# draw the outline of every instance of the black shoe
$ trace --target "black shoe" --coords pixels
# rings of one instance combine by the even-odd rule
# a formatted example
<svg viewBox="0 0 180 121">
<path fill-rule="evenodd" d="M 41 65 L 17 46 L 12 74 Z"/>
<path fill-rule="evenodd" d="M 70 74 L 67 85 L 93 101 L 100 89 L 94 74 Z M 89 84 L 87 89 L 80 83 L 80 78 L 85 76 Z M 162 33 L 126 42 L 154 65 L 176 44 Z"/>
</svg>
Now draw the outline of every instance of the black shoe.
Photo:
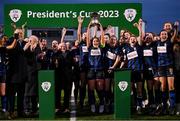
<svg viewBox="0 0 180 121">
<path fill-rule="evenodd" d="M 9 120 L 17 118 L 18 116 L 17 112 L 11 112 L 8 117 L 8 119 L 11 119 Z"/>
<path fill-rule="evenodd" d="M 27 118 L 30 117 L 30 112 L 29 111 L 25 111 L 23 114 L 23 115 L 20 116 Z"/>
<path fill-rule="evenodd" d="M 175 115 L 175 108 L 171 107 L 169 110 L 169 115 Z"/>
<path fill-rule="evenodd" d="M 108 113 L 106 114 L 110 113 L 110 105 L 106 104 L 105 103 L 104 111 L 105 109 L 105 113 Z"/>
<path fill-rule="evenodd" d="M 2 111 L 1 113 L 0 111 L 1 116 L 0 114 L 0 120 L 8 120 L 9 114 L 10 116 L 9 112 L 5 111 L 7 112 Z"/>
<path fill-rule="evenodd" d="M 30 113 L 31 117 L 38 117 L 39 113 L 38 111 L 34 111 Z"/>
<path fill-rule="evenodd" d="M 84 107 L 84 103 L 83 102 L 79 102 L 78 104 L 82 110 Z"/>
<path fill-rule="evenodd" d="M 154 104 L 150 105 L 148 107 L 148 114 L 151 115 L 155 115 L 156 105 Z"/>
</svg>

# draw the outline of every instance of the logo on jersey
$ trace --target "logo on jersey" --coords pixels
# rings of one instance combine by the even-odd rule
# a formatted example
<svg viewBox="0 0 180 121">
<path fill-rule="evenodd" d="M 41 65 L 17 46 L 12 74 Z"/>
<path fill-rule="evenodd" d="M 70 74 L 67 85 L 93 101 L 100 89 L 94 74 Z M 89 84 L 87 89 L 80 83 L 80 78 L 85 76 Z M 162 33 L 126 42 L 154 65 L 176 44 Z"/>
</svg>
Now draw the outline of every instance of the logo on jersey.
<svg viewBox="0 0 180 121">
<path fill-rule="evenodd" d="M 120 81 L 118 85 L 118 86 L 121 91 L 125 91 L 127 89 L 128 85 L 127 81 Z"/>
<path fill-rule="evenodd" d="M 9 15 L 12 21 L 15 22 L 19 21 L 19 19 L 20 19 L 22 14 L 21 10 L 17 9 L 14 9 L 10 11 Z"/>
<path fill-rule="evenodd" d="M 131 9 L 127 9 L 124 11 L 124 15 L 127 21 L 128 20 L 130 22 L 134 20 L 136 16 L 137 12 L 135 9 L 129 8 Z"/>
<path fill-rule="evenodd" d="M 42 89 L 46 92 L 48 92 L 49 91 L 51 87 L 51 83 L 49 82 L 43 82 L 41 85 Z"/>
</svg>

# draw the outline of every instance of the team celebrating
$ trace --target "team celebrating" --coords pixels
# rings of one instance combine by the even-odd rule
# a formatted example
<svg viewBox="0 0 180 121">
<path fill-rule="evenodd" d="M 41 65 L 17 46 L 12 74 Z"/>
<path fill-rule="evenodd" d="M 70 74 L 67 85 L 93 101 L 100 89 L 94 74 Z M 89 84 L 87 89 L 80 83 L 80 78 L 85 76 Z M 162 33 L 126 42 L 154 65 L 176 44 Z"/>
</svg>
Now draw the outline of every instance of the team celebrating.
<svg viewBox="0 0 180 121">
<path fill-rule="evenodd" d="M 78 18 L 77 39 L 73 43 L 65 42 L 66 28 L 62 28 L 62 35 L 60 40 L 53 40 L 49 49 L 47 45 L 48 41 L 44 38 L 38 38 L 35 34 L 25 38 L 25 25 L 19 28 L 14 24 L 12 24 L 14 31 L 13 36 L 9 38 L 5 35 L 0 36 L 0 91 L 2 112 L 7 115 L 7 119 L 12 119 L 19 117 L 38 116 L 38 70 L 54 70 L 55 74 L 55 112 L 58 116 L 59 113 L 70 113 L 71 107 L 70 103 L 72 86 L 74 82 L 74 95 L 76 106 L 80 108 L 80 110 L 84 110 L 86 95 L 88 98 L 88 104 L 89 108 L 92 113 L 113 113 L 114 101 L 114 70 L 119 69 L 126 69 L 131 70 L 131 100 L 132 113 L 136 112 L 139 115 L 145 114 L 156 115 L 174 115 L 180 111 L 180 91 L 178 88 L 180 84 L 179 80 L 180 76 L 180 36 L 178 32 L 179 24 L 177 21 L 173 24 L 170 22 L 165 22 L 161 32 L 158 34 L 151 32 L 144 32 L 142 27 L 143 21 L 141 18 L 137 23 L 134 23 L 134 27 L 139 31 L 139 35 L 137 36 L 125 29 L 121 30 L 119 38 L 114 34 L 110 33 L 98 22 L 90 21 L 85 32 L 82 32 L 82 27 L 84 18 L 79 16 Z M 60 101 L 62 97 L 64 101 Z M 14 105 L 17 101 L 17 106 Z"/>
</svg>

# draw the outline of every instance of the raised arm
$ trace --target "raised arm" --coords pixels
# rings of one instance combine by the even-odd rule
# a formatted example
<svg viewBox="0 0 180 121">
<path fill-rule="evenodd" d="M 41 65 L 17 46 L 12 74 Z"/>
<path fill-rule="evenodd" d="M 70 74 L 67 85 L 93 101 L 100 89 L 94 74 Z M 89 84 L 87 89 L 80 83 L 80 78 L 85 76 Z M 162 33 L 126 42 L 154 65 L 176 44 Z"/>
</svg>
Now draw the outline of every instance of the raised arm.
<svg viewBox="0 0 180 121">
<path fill-rule="evenodd" d="M 27 24 L 27 22 L 26 22 L 21 26 L 23 34 L 22 36 L 23 40 L 25 37 L 25 28 Z"/>
<path fill-rule="evenodd" d="M 63 43 L 64 42 L 64 38 L 67 30 L 65 29 L 67 28 L 63 28 L 62 30 L 62 34 L 60 43 Z"/>
<path fill-rule="evenodd" d="M 139 32 L 139 36 L 137 38 L 138 44 L 141 45 L 142 45 L 142 41 L 145 35 L 145 34 L 142 27 L 143 21 L 142 19 L 139 19 L 138 23 L 134 23 L 134 26 L 137 27 L 137 28 Z"/>
<path fill-rule="evenodd" d="M 17 27 L 15 23 L 11 23 L 11 24 L 13 31 L 15 31 Z"/>
<path fill-rule="evenodd" d="M 179 22 L 177 20 L 174 24 L 174 32 L 172 37 L 171 38 L 171 42 L 174 42 L 178 34 L 178 32 Z"/>
<path fill-rule="evenodd" d="M 79 16 L 78 17 L 78 25 L 77 36 L 77 40 L 80 41 L 81 41 L 82 37 L 81 39 L 81 31 L 82 25 L 84 18 Z"/>
<path fill-rule="evenodd" d="M 91 22 L 90 22 L 87 28 L 87 36 L 86 43 L 88 49 L 90 45 L 90 28 Z"/>
<path fill-rule="evenodd" d="M 102 26 L 99 22 L 100 26 L 101 36 L 101 44 L 104 48 L 105 44 L 104 35 L 104 31 Z"/>
<path fill-rule="evenodd" d="M 17 41 L 14 37 L 14 39 L 11 45 L 9 45 L 5 48 L 9 49 L 12 49 L 16 46 L 17 42 Z"/>
</svg>

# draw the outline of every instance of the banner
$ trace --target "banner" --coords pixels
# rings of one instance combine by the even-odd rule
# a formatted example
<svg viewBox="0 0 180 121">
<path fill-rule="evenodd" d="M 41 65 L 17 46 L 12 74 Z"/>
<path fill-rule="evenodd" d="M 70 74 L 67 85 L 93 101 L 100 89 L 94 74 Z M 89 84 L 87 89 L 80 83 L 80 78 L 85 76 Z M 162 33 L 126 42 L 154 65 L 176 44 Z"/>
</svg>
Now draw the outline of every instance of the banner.
<svg viewBox="0 0 180 121">
<path fill-rule="evenodd" d="M 5 32 L 8 36 L 12 35 L 13 30 L 10 23 L 14 23 L 19 27 L 26 22 L 27 22 L 27 27 L 30 28 L 55 28 L 66 27 L 71 28 L 76 27 L 77 29 L 78 24 L 77 17 L 80 16 L 85 18 L 83 23 L 83 27 L 87 27 L 89 22 L 90 22 L 90 16 L 92 12 L 97 12 L 100 16 L 100 22 L 102 23 L 103 27 L 108 27 L 108 25 L 115 26 L 119 27 L 119 31 L 121 29 L 126 29 L 130 31 L 135 34 L 138 34 L 138 30 L 133 26 L 133 23 L 138 22 L 139 18 L 141 18 L 142 12 L 142 8 L 140 3 L 120 3 L 122 4 L 116 3 L 118 4 L 11 4 L 5 5 L 5 11 L 4 9 L 5 15 L 4 19 L 5 25 Z"/>
</svg>

